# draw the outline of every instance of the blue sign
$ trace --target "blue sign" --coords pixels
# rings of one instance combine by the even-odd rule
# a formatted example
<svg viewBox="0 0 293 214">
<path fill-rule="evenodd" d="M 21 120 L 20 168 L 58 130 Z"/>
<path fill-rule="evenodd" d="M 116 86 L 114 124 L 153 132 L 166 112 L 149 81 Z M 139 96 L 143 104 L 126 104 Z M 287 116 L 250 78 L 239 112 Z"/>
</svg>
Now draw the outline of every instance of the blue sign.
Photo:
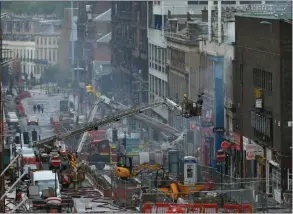
<svg viewBox="0 0 293 214">
<path fill-rule="evenodd" d="M 127 138 L 126 141 L 126 152 L 129 153 L 139 153 L 141 151 L 141 147 L 139 138 Z"/>
</svg>

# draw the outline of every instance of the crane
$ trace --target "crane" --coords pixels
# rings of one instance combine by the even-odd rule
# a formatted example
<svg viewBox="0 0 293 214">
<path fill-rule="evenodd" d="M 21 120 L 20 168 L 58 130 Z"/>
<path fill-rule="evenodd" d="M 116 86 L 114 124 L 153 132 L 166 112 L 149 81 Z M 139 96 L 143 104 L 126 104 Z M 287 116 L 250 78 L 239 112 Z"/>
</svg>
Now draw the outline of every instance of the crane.
<svg viewBox="0 0 293 214">
<path fill-rule="evenodd" d="M 77 135 L 84 134 L 78 146 L 77 153 L 81 152 L 88 131 L 95 130 L 102 126 L 109 124 L 113 122 L 117 122 L 123 118 L 131 116 L 137 114 L 141 113 L 146 110 L 163 105 L 165 105 L 172 111 L 180 111 L 183 117 L 187 117 L 193 116 L 191 115 L 186 113 L 186 109 L 181 107 L 177 104 L 171 100 L 167 98 L 162 98 L 150 104 L 144 105 L 137 107 L 131 108 L 120 113 L 118 113 L 112 116 L 112 115 L 100 120 L 94 119 L 93 120 L 94 116 L 92 115 L 89 122 L 82 127 L 71 130 L 67 132 L 63 133 L 35 142 L 33 146 L 40 147 L 47 147 L 51 148 L 52 144 L 57 141 L 63 141 L 69 138 Z M 100 103 L 104 103 L 108 104 L 112 101 L 110 99 L 102 95 L 99 100 L 95 104 L 94 110 L 92 112 L 96 111 L 97 107 Z M 196 105 L 197 107 L 198 100 L 189 105 L 181 105 L 184 106 L 188 106 L 191 108 Z M 193 115 L 194 116 L 198 116 L 198 113 Z M 201 107 L 200 110 L 201 113 Z"/>
<path fill-rule="evenodd" d="M 60 141 L 65 140 L 73 136 L 85 133 L 85 132 L 98 129 L 98 127 L 106 125 L 110 123 L 119 121 L 123 118 L 131 116 L 142 112 L 149 109 L 165 104 L 173 109 L 175 109 L 174 108 L 179 110 L 181 109 L 177 104 L 172 101 L 168 99 L 163 99 L 147 105 L 143 105 L 138 107 L 132 108 L 123 112 L 112 115 L 105 118 L 101 120 L 94 120 L 91 122 L 89 122 L 83 126 L 79 128 L 71 130 L 67 132 L 56 135 L 43 139 L 39 141 L 35 142 L 34 146 L 40 147 L 43 146 L 47 147 L 52 144 L 56 141 Z M 103 100 L 103 97 L 97 101 L 94 108 L 96 109 L 98 105 L 102 102 L 108 102 L 108 100 L 104 99 Z M 82 147 L 80 146 L 79 145 L 78 149 L 80 153 Z"/>
</svg>

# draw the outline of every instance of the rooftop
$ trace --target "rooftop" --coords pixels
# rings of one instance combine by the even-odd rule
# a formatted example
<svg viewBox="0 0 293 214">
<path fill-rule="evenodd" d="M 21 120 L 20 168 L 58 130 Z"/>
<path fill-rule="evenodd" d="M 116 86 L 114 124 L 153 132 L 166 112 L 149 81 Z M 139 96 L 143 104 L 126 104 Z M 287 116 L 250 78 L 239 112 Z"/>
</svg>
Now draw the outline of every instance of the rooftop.
<svg viewBox="0 0 293 214">
<path fill-rule="evenodd" d="M 112 34 L 111 32 L 107 34 L 106 34 L 100 38 L 95 42 L 99 43 L 109 43 L 112 37 L 111 38 Z"/>
<path fill-rule="evenodd" d="M 100 14 L 93 19 L 93 21 L 109 21 L 110 23 L 111 19 L 111 9 L 108 9 L 108 10 L 101 14 Z"/>
</svg>

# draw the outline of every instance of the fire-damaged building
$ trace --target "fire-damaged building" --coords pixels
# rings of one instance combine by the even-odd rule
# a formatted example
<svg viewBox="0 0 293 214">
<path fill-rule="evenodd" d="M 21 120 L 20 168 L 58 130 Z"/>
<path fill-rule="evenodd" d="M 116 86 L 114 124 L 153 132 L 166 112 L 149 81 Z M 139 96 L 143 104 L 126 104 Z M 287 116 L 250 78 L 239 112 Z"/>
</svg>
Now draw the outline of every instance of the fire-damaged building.
<svg viewBox="0 0 293 214">
<path fill-rule="evenodd" d="M 266 181 L 260 187 L 261 190 L 271 196 L 281 204 L 286 191 L 292 191 L 292 118 L 292 24 L 283 19 L 272 17 L 245 15 L 241 16 L 236 16 L 236 26 L 235 57 L 236 55 L 234 78 L 234 94 L 236 109 L 234 128 L 242 135 L 243 145 L 243 158 L 242 160 L 244 177 L 248 178 L 263 179 Z"/>
<path fill-rule="evenodd" d="M 112 1 L 112 34 L 111 47 L 112 53 L 111 60 L 111 64 L 113 68 L 113 74 L 115 85 L 115 90 L 121 100 L 127 102 L 127 104 L 137 105 L 141 102 L 147 102 L 148 97 L 147 90 L 145 93 L 141 93 L 137 88 L 139 88 L 148 81 L 148 56 L 147 51 L 148 51 L 147 28 L 147 2 L 126 2 Z"/>
</svg>

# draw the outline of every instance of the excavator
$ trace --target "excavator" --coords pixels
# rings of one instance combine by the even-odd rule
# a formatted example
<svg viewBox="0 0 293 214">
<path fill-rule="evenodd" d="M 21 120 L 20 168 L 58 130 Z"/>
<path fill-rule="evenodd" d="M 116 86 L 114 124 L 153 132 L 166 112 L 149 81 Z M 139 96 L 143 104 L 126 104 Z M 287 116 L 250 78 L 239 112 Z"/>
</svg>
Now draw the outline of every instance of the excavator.
<svg viewBox="0 0 293 214">
<path fill-rule="evenodd" d="M 156 187 L 173 201 L 177 201 L 180 197 L 186 199 L 191 193 L 195 192 L 199 192 L 206 189 L 206 185 L 196 185 L 192 188 L 177 181 L 170 179 L 167 171 L 162 167 L 158 164 L 142 164 L 135 167 L 133 165 L 133 157 L 128 156 L 124 155 L 119 155 L 117 165 L 114 171 L 116 176 L 124 180 L 131 179 L 136 177 L 145 170 L 151 170 L 156 171 L 156 177 L 154 181 Z M 159 172 L 161 172 L 161 181 L 159 184 L 158 180 L 159 176 Z"/>
<path fill-rule="evenodd" d="M 158 164 L 142 164 L 135 167 L 133 167 L 133 157 L 128 156 L 124 155 L 119 155 L 121 156 L 118 156 L 117 166 L 114 171 L 116 176 L 122 179 L 129 179 L 137 177 L 139 174 L 145 170 L 151 170 L 158 171 L 162 171 L 164 175 L 165 171 L 164 168 L 163 168 Z"/>
</svg>

